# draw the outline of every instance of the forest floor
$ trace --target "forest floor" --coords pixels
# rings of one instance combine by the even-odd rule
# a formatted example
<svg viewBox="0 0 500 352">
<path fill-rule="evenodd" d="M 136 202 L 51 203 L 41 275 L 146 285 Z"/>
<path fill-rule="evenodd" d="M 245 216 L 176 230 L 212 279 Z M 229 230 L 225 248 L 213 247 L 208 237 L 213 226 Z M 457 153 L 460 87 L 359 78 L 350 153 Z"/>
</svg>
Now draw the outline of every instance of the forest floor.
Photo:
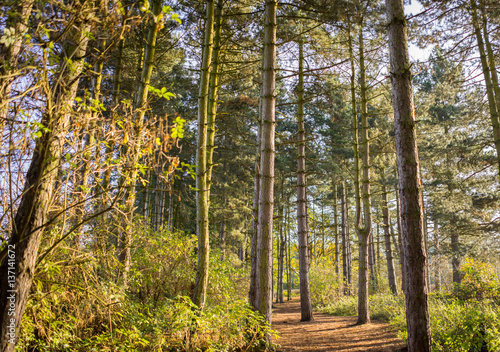
<svg viewBox="0 0 500 352">
<path fill-rule="evenodd" d="M 278 351 L 287 352 L 328 352 L 332 351 L 357 352 L 393 352 L 406 351 L 405 345 L 390 326 L 384 322 L 376 321 L 366 325 L 356 326 L 356 317 L 331 316 L 323 313 L 314 312 L 314 322 L 300 322 L 300 300 L 297 296 L 290 301 L 282 304 L 273 303 L 272 329 L 279 332 L 281 337 L 273 340 L 282 347 Z"/>
</svg>

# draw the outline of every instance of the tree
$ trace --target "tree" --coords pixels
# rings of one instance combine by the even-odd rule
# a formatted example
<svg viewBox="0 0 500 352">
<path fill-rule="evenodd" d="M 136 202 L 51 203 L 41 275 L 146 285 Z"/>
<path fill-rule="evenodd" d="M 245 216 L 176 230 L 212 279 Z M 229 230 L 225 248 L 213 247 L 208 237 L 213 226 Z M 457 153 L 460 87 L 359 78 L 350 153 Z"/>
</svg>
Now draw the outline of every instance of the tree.
<svg viewBox="0 0 500 352">
<path fill-rule="evenodd" d="M 307 185 L 306 176 L 305 147 L 304 107 L 304 87 L 303 64 L 304 59 L 303 48 L 303 43 L 300 38 L 298 42 L 299 52 L 299 78 L 297 90 L 298 102 L 297 124 L 298 128 L 298 159 L 297 182 L 297 230 L 299 242 L 299 262 L 300 284 L 301 312 L 301 321 L 309 321 L 313 320 L 309 283 L 309 247 L 308 224 L 307 201 L 306 189 Z"/>
<path fill-rule="evenodd" d="M 431 334 L 430 330 L 426 271 L 427 261 L 424 238 L 424 220 L 422 196 L 414 110 L 413 101 L 412 80 L 408 50 L 407 25 L 402 0 L 386 0 L 390 56 L 390 74 L 392 85 L 397 158 L 399 177 L 398 181 L 401 205 L 401 222 L 406 278 L 406 313 L 408 332 L 408 351 L 422 352 L 431 351 Z"/>
<path fill-rule="evenodd" d="M 272 308 L 272 288 L 273 220 L 274 180 L 275 138 L 275 80 L 276 58 L 276 20 L 277 2 L 273 0 L 265 0 L 264 25 L 262 91 L 262 131 L 260 145 L 261 149 L 259 198 L 257 244 L 257 264 L 258 268 L 257 281 L 257 305 L 260 313 L 264 315 L 267 321 L 271 324 Z"/>
<path fill-rule="evenodd" d="M 192 298 L 193 302 L 203 309 L 205 303 L 208 278 L 209 254 L 209 221 L 208 217 L 209 206 L 207 176 L 207 119 L 209 100 L 210 69 L 212 58 L 213 49 L 214 5 L 213 0 L 206 0 L 206 15 L 204 35 L 204 39 L 200 77 L 200 88 L 198 100 L 198 121 L 197 152 L 196 156 L 197 164 L 196 182 L 197 194 L 196 202 L 197 220 L 198 254 L 198 263 L 196 281 Z"/>
<path fill-rule="evenodd" d="M 8 352 L 13 351 L 18 337 L 20 324 L 26 305 L 35 270 L 35 266 L 41 239 L 47 220 L 48 210 L 52 197 L 65 134 L 67 133 L 72 115 L 72 107 L 77 91 L 80 77 L 84 69 L 83 60 L 87 46 L 92 23 L 95 18 L 93 3 L 76 3 L 67 30 L 62 32 L 64 36 L 57 75 L 59 78 L 50 83 L 46 75 L 45 79 L 47 104 L 43 113 L 40 132 L 26 177 L 24 191 L 15 218 L 14 223 L 7 247 L 8 251 L 0 266 L 0 282 L 3 288 L 0 292 L 0 305 L 1 309 L 0 324 L 1 329 L 0 350 Z M 44 54 L 46 58 L 50 51 L 46 50 Z"/>
</svg>

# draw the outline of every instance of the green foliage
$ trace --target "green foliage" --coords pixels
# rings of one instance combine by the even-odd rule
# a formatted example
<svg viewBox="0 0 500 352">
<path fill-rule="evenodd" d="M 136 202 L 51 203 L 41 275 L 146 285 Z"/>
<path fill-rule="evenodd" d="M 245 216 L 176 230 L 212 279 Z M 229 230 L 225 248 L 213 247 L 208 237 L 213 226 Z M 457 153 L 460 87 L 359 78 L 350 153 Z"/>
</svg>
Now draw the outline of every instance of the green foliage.
<svg viewBox="0 0 500 352">
<path fill-rule="evenodd" d="M 453 352 L 480 351 L 484 344 L 490 351 L 497 351 L 500 347 L 500 306 L 490 301 L 480 302 L 459 300 L 449 295 L 431 295 L 429 301 L 429 309 L 433 346 L 432 351 Z M 370 295 L 370 310 L 371 318 L 384 320 L 397 329 L 400 336 L 406 341 L 407 337 L 404 296 L 396 296 L 389 294 Z M 322 309 L 323 312 L 334 315 L 342 315 L 355 316 L 357 312 L 357 296 L 340 298 Z"/>
<path fill-rule="evenodd" d="M 314 306 L 323 306 L 333 301 L 339 297 L 340 283 L 335 272 L 334 264 L 325 257 L 322 257 L 310 267 L 310 283 L 311 299 Z"/>
<path fill-rule="evenodd" d="M 145 224 L 139 222 L 133 226 L 134 236 L 132 247 L 133 256 L 129 284 L 126 290 L 120 282 L 115 284 L 114 270 L 114 250 L 97 258 L 90 253 L 76 257 L 70 247 L 60 246 L 42 261 L 36 275 L 30 300 L 23 319 L 20 340 L 17 346 L 17 351 L 57 352 L 62 351 L 130 351 L 135 352 L 178 351 L 229 351 L 258 350 L 272 332 L 261 315 L 250 308 L 241 292 L 247 292 L 245 277 L 249 275 L 239 261 L 229 255 L 225 260 L 220 260 L 220 253 L 213 252 L 211 265 L 208 301 L 204 309 L 200 311 L 189 298 L 194 280 L 196 238 L 181 232 L 173 233 L 165 230 L 153 231 Z"/>
<path fill-rule="evenodd" d="M 456 294 L 459 299 L 466 300 L 474 299 L 479 301 L 485 299 L 496 299 L 500 298 L 500 284 L 494 268 L 491 264 L 474 262 L 473 258 L 467 258 L 462 264 L 460 270 L 463 276 L 462 282 L 458 285 L 455 286 Z"/>
</svg>

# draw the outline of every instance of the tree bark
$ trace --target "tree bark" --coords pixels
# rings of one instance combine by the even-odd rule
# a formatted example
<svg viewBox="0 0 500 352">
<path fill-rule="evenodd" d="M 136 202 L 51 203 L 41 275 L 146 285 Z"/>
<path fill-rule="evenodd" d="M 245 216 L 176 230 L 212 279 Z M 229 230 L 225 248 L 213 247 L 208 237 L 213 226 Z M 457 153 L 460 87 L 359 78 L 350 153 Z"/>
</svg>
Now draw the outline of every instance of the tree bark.
<svg viewBox="0 0 500 352">
<path fill-rule="evenodd" d="M 431 336 L 429 318 L 427 284 L 426 276 L 427 254 L 425 250 L 423 222 L 423 202 L 421 190 L 421 185 L 412 85 L 412 78 L 408 51 L 407 26 L 404 10 L 403 0 L 386 0 L 390 56 L 390 75 L 392 84 L 397 160 L 399 179 L 402 235 L 406 273 L 406 315 L 408 334 L 408 352 L 422 352 L 431 351 Z"/>
<path fill-rule="evenodd" d="M 397 246 L 399 250 L 399 259 L 401 270 L 401 282 L 402 286 L 401 286 L 403 293 L 406 293 L 406 277 L 405 260 L 403 248 L 402 236 L 401 215 L 399 195 L 399 190 L 395 190 L 396 200 L 396 204 L 397 208 L 396 210 L 398 234 L 397 238 L 398 242 Z"/>
<path fill-rule="evenodd" d="M 461 262 L 460 257 L 460 247 L 459 238 L 458 234 L 452 232 L 451 237 L 451 244 L 452 264 L 452 268 L 453 282 L 457 284 L 461 284 L 462 278 L 460 271 L 460 266 Z"/>
<path fill-rule="evenodd" d="M 214 10 L 214 28 L 213 51 L 212 57 L 213 57 L 212 69 L 210 73 L 209 92 L 207 115 L 207 160 L 206 164 L 207 170 L 207 201 L 210 205 L 210 192 L 212 180 L 212 172 L 214 164 L 213 157 L 215 146 L 215 136 L 216 128 L 215 124 L 217 112 L 217 104 L 219 84 L 221 48 L 222 15 L 223 0 L 218 0 Z"/>
<path fill-rule="evenodd" d="M 276 84 L 275 80 L 276 60 L 276 20 L 277 0 L 266 0 L 264 14 L 264 40 L 262 86 L 262 124 L 261 147 L 261 159 L 260 168 L 261 172 L 259 202 L 259 218 L 257 237 L 257 245 L 258 283 L 257 300 L 260 313 L 264 315 L 268 323 L 271 324 L 272 308 L 272 291 L 273 241 L 273 216 L 275 141 L 275 90 Z"/>
<path fill-rule="evenodd" d="M 64 141 L 69 128 L 72 111 L 72 107 L 76 94 L 80 76 L 83 70 L 83 59 L 88 43 L 88 38 L 86 34 L 91 28 L 86 17 L 94 11 L 86 4 L 82 4 L 80 9 L 74 9 L 77 17 L 73 23 L 73 29 L 69 30 L 64 44 L 66 57 L 61 57 L 58 75 L 59 79 L 50 87 L 51 95 L 47 97 L 47 101 L 41 122 L 46 128 L 36 141 L 36 145 L 26 177 L 24 188 L 7 247 L 7 255 L 3 260 L 0 267 L 0 327 L 0 352 L 13 352 L 19 335 L 20 324 L 26 305 L 35 270 L 35 266 L 42 235 L 47 222 L 48 211 L 51 203 Z M 48 77 L 45 82 L 49 84 Z"/>
<path fill-rule="evenodd" d="M 395 271 L 393 257 L 391 242 L 390 225 L 390 215 L 388 207 L 387 193 L 387 189 L 384 183 L 382 186 L 382 207 L 383 221 L 384 235 L 386 255 L 388 278 L 389 285 L 391 292 L 397 296 L 398 292 Z"/>
<path fill-rule="evenodd" d="M 209 260 L 209 224 L 208 213 L 209 209 L 208 198 L 207 173 L 207 118 L 210 72 L 213 48 L 214 16 L 214 4 L 213 0 L 206 0 L 206 15 L 201 69 L 200 76 L 200 87 L 198 101 L 198 124 L 197 151 L 196 155 L 197 165 L 196 183 L 197 193 L 196 199 L 197 219 L 198 254 L 196 279 L 192 297 L 193 303 L 203 309 L 206 298 L 206 293 L 208 282 Z"/>
<path fill-rule="evenodd" d="M 362 120 L 362 167 L 363 171 L 362 180 L 362 192 L 363 218 L 363 227 L 358 230 L 359 244 L 359 279 L 358 302 L 358 317 L 357 324 L 364 324 L 370 322 L 369 307 L 368 276 L 368 268 L 370 245 L 372 241 L 372 224 L 371 201 L 370 178 L 370 153 L 369 132 L 367 102 L 367 93 L 365 69 L 364 58 L 364 48 L 363 27 L 361 22 L 359 33 L 359 55 L 360 77 L 360 88 Z M 372 274 L 374 272 L 373 259 L 370 266 Z"/>
<path fill-rule="evenodd" d="M 477 42 L 480 55 L 480 59 L 485 82 L 491 123 L 493 128 L 493 139 L 497 154 L 497 160 L 499 171 L 498 177 L 500 180 L 500 109 L 499 111 L 500 104 L 497 104 L 495 97 L 494 89 L 491 75 L 492 71 L 492 67 L 489 66 L 486 52 L 478 17 L 476 0 L 470 0 L 471 7 L 472 23 Z"/>
<path fill-rule="evenodd" d="M 341 216 L 342 238 L 342 255 L 343 277 L 344 295 L 351 295 L 351 261 L 350 242 L 349 229 L 348 210 L 346 194 L 345 189 L 345 184 L 343 181 L 341 184 Z"/>
<path fill-rule="evenodd" d="M 336 183 L 334 186 L 334 226 L 335 248 L 335 257 L 334 259 L 335 271 L 337 279 L 340 283 L 340 252 L 339 244 L 338 221 L 338 207 L 337 205 L 338 201 L 337 197 L 338 191 L 338 187 Z"/>
<path fill-rule="evenodd" d="M 251 264 L 249 294 L 249 303 L 255 310 L 259 310 L 257 299 L 257 295 L 258 283 L 257 279 L 258 275 L 257 254 L 257 243 L 258 223 L 259 205 L 260 183 L 260 162 L 261 158 L 260 154 L 262 126 L 262 112 L 261 108 L 262 102 L 261 98 L 259 109 L 259 116 L 257 138 L 257 147 L 255 164 L 254 169 L 254 192 L 253 199 L 252 218 L 251 241 L 251 245 L 250 260 Z"/>
<path fill-rule="evenodd" d="M 433 229 L 434 245 L 435 250 L 434 253 L 434 276 L 435 286 L 434 288 L 436 292 L 439 292 L 441 289 L 440 263 L 440 257 L 439 259 L 440 254 L 439 241 L 438 225 L 436 221 L 434 221 L 434 231 Z"/>
<path fill-rule="evenodd" d="M 313 319 L 309 282 L 309 267 L 308 234 L 309 232 L 307 220 L 308 220 L 306 187 L 307 187 L 306 175 L 305 152 L 305 136 L 304 113 L 304 99 L 303 44 L 302 40 L 298 40 L 299 53 L 298 100 L 298 112 L 297 116 L 298 122 L 298 136 L 297 140 L 298 154 L 297 187 L 297 230 L 299 246 L 299 263 L 300 285 L 301 313 L 301 321 L 312 321 Z"/>
</svg>

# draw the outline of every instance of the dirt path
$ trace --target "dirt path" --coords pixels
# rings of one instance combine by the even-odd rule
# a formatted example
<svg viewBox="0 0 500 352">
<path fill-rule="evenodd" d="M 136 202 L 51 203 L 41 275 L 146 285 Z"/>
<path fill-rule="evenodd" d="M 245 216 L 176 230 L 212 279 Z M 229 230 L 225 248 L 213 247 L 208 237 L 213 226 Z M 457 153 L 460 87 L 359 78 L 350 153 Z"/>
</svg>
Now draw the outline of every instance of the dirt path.
<svg viewBox="0 0 500 352">
<path fill-rule="evenodd" d="M 337 317 L 315 312 L 313 322 L 300 322 L 300 305 L 299 298 L 295 298 L 291 301 L 283 304 L 274 304 L 272 329 L 280 332 L 281 337 L 274 341 L 282 346 L 280 351 L 287 352 L 297 351 L 318 352 L 342 351 L 357 352 L 387 352 L 406 351 L 404 343 L 390 328 L 386 323 L 376 321 L 366 325 L 355 326 L 356 317 Z"/>
</svg>

